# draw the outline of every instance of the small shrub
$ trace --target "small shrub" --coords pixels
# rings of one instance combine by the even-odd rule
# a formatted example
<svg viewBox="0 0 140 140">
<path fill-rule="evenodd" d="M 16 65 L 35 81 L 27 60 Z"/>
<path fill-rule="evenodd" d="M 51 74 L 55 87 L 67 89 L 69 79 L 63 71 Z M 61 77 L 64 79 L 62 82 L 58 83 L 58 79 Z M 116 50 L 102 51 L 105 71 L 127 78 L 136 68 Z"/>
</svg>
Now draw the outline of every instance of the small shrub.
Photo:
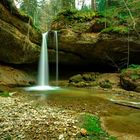
<svg viewBox="0 0 140 140">
<path fill-rule="evenodd" d="M 140 65 L 134 64 L 132 64 L 127 67 L 129 68 L 136 69 L 140 69 Z"/>
<path fill-rule="evenodd" d="M 103 81 L 99 83 L 100 87 L 105 88 L 112 88 L 112 83 L 108 80 L 104 80 L 106 81 Z"/>
<path fill-rule="evenodd" d="M 82 77 L 83 75 L 83 80 L 86 81 L 95 81 L 96 77 L 96 75 L 94 74 L 83 74 Z"/>
</svg>

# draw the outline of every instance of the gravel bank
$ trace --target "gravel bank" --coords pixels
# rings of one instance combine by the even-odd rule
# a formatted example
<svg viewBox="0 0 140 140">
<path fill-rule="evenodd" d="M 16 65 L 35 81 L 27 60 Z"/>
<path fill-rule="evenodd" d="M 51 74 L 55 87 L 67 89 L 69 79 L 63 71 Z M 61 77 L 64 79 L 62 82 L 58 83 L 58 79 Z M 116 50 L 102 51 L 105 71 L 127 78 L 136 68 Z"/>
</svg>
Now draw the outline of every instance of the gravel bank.
<svg viewBox="0 0 140 140">
<path fill-rule="evenodd" d="M 41 140 L 51 140 L 56 139 L 60 140 L 69 139 L 79 139 L 78 136 L 79 136 L 80 128 L 78 128 L 75 124 L 79 121 L 76 119 L 78 116 L 77 112 L 66 110 L 61 109 L 63 108 L 56 108 L 50 107 L 47 105 L 35 104 L 35 101 L 31 100 L 26 100 L 22 97 L 14 96 L 16 97 L 0 97 L 0 140 L 6 140 L 4 139 L 11 140 Z"/>
</svg>

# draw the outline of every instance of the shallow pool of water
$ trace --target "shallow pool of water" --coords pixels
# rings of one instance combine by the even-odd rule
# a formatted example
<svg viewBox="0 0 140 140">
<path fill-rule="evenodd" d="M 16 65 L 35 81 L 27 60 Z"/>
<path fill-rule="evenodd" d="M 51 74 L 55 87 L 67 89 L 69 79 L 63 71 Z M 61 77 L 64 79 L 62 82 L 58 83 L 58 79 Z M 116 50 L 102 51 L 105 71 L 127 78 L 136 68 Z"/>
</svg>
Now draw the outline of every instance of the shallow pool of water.
<svg viewBox="0 0 140 140">
<path fill-rule="evenodd" d="M 105 128 L 109 131 L 114 131 L 121 135 L 123 133 L 127 133 L 140 137 L 140 109 L 134 107 L 121 104 L 118 104 L 114 102 L 110 101 L 110 99 L 121 100 L 119 99 L 124 100 L 131 101 L 130 97 L 128 99 L 122 95 L 118 95 L 111 91 L 106 91 L 94 89 L 86 89 L 60 88 L 59 90 L 39 91 L 30 92 L 26 92 L 30 97 L 30 99 L 34 100 L 38 103 L 45 104 L 52 106 L 58 107 L 63 109 L 67 109 L 74 110 L 80 112 L 86 112 L 94 114 L 99 116 L 102 118 Z M 135 100 L 132 98 L 133 102 L 136 101 L 138 104 L 139 100 Z"/>
</svg>

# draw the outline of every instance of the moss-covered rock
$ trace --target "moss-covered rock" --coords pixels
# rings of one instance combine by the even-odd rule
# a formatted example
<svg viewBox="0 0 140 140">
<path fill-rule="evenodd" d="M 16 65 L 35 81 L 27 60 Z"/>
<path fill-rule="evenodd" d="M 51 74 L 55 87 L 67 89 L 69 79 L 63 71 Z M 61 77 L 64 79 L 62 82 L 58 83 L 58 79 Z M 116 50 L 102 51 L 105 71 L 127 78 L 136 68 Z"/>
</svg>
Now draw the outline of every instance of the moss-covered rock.
<svg viewBox="0 0 140 140">
<path fill-rule="evenodd" d="M 61 11 L 57 16 L 55 20 L 53 21 L 52 25 L 52 29 L 62 29 L 71 28 L 75 31 L 80 32 L 89 32 L 90 26 L 94 24 L 93 22 L 95 21 L 94 19 L 99 17 L 98 13 L 96 13 L 93 11 L 81 11 L 74 9 L 66 9 L 68 10 Z"/>
<path fill-rule="evenodd" d="M 76 83 L 84 81 L 84 80 L 81 74 L 79 74 L 72 76 L 69 80 L 69 82 L 73 82 Z"/>
<path fill-rule="evenodd" d="M 120 78 L 121 85 L 124 89 L 128 90 L 137 91 L 135 92 L 140 92 L 140 67 L 139 65 L 135 67 L 130 67 L 126 69 L 122 70 Z M 134 66 L 133 64 L 132 66 Z"/>
<path fill-rule="evenodd" d="M 140 18 L 138 13 L 139 9 L 139 4 L 138 0 L 132 1 L 128 1 L 127 3 L 131 11 L 135 21 L 136 29 L 134 29 L 132 19 L 130 15 L 123 2 L 118 2 L 119 5 L 116 5 L 116 7 L 109 7 L 105 13 L 96 13 L 92 11 L 80 11 L 71 9 L 60 12 L 57 17 L 52 24 L 52 29 L 58 30 L 59 34 L 60 58 L 60 63 L 71 64 L 76 65 L 80 65 L 96 67 L 103 69 L 112 67 L 119 71 L 123 67 L 127 65 L 127 61 L 128 43 L 130 47 L 129 51 L 130 55 L 129 61 L 130 59 L 130 64 L 134 63 L 135 64 L 140 64 L 140 58 L 139 60 L 140 51 L 140 47 L 139 34 L 140 30 L 139 18 Z M 129 33 L 129 38 L 127 37 Z"/>
<path fill-rule="evenodd" d="M 105 88 L 112 88 L 112 84 L 109 80 L 105 80 L 99 83 L 100 87 Z"/>
<path fill-rule="evenodd" d="M 120 77 L 119 73 L 104 73 L 98 74 L 100 73 L 96 73 L 90 72 L 92 73 L 88 73 L 78 74 L 73 76 L 69 78 L 69 85 L 67 86 L 80 87 L 92 87 L 109 88 L 107 89 L 114 88 L 120 88 Z"/>
<path fill-rule="evenodd" d="M 69 82 L 69 86 L 82 87 L 88 87 L 95 86 L 98 84 L 95 82 L 96 76 L 96 74 L 94 73 L 86 73 L 82 74 L 78 74 L 71 77 L 70 76 Z"/>
</svg>

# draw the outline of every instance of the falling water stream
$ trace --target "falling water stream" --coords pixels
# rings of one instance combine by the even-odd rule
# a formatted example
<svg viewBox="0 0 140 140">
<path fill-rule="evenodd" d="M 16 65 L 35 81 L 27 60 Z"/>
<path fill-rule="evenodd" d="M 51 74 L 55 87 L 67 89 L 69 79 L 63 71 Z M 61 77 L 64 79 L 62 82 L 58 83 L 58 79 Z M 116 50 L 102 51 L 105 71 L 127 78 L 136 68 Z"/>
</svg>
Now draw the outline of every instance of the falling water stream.
<svg viewBox="0 0 140 140">
<path fill-rule="evenodd" d="M 48 52 L 48 33 L 50 32 L 47 32 L 42 34 L 42 42 L 40 56 L 39 64 L 38 73 L 38 81 L 37 86 L 29 87 L 28 87 L 24 89 L 29 91 L 44 90 L 55 90 L 59 88 L 58 86 L 57 88 L 58 84 L 58 44 L 57 31 L 54 31 L 55 40 L 56 50 L 56 87 L 50 86 L 49 83 L 49 67 Z"/>
<path fill-rule="evenodd" d="M 59 74 L 58 63 L 58 38 L 57 31 L 54 31 L 55 38 L 56 52 L 56 86 L 58 86 L 58 82 L 59 76 L 58 78 Z"/>
<path fill-rule="evenodd" d="M 43 34 L 42 35 L 42 42 L 41 51 L 39 63 L 39 67 L 38 70 L 39 68 L 38 75 L 38 85 L 42 86 L 49 85 L 49 72 L 48 57 L 48 51 L 47 44 L 48 36 L 48 32 L 47 32 Z"/>
</svg>

